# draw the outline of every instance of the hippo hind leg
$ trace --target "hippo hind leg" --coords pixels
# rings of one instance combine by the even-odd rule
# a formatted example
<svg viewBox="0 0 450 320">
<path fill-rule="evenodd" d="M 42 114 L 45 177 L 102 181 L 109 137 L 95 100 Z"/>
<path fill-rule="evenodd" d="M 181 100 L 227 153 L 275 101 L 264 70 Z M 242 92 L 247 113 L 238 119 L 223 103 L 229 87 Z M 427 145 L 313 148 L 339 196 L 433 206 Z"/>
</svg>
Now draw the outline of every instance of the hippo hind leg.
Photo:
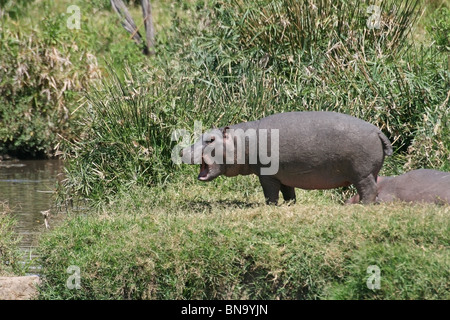
<svg viewBox="0 0 450 320">
<path fill-rule="evenodd" d="M 296 199 L 295 189 L 294 187 L 290 187 L 282 184 L 281 185 L 280 189 L 284 199 L 286 202 L 295 203 Z"/>
<path fill-rule="evenodd" d="M 372 173 L 370 175 L 354 183 L 360 197 L 360 201 L 364 204 L 373 203 L 376 201 L 377 193 L 376 177 L 374 177 Z"/>
</svg>

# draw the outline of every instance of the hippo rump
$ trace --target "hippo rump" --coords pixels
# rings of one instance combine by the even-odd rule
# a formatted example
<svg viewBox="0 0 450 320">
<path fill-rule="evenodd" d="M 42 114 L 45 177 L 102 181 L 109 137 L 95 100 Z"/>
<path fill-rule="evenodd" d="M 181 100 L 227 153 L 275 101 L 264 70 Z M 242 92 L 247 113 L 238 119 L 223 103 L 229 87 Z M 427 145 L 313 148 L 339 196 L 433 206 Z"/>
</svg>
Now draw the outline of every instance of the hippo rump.
<svg viewBox="0 0 450 320">
<path fill-rule="evenodd" d="M 351 185 L 355 186 L 363 203 L 374 203 L 377 194 L 376 179 L 386 155 L 392 155 L 392 147 L 386 136 L 374 125 L 349 115 L 334 112 L 318 111 L 290 112 L 275 114 L 256 121 L 241 123 L 207 132 L 194 144 L 181 150 L 182 162 L 193 164 L 200 164 L 200 173 L 198 179 L 202 181 L 210 181 L 221 175 L 230 176 L 254 174 L 258 176 L 266 199 L 267 204 L 277 204 L 280 190 L 285 201 L 295 201 L 295 188 L 310 189 L 329 189 Z"/>
<path fill-rule="evenodd" d="M 378 193 L 377 198 L 377 202 L 387 202 L 400 201 L 416 203 L 420 202 L 442 204 L 446 203 L 450 205 L 450 172 L 445 172 L 429 169 L 417 169 L 395 177 L 378 177 L 377 184 Z M 359 202 L 359 194 L 347 200 L 346 203 L 351 204 Z"/>
</svg>

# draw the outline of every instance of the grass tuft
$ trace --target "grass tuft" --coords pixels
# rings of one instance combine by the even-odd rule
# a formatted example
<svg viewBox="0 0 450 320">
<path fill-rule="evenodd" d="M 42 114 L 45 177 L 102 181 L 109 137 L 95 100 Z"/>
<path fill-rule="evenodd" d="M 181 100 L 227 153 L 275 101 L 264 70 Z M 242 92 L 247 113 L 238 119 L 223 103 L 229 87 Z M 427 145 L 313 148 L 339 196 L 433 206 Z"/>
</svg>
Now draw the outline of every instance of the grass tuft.
<svg viewBox="0 0 450 320">
<path fill-rule="evenodd" d="M 14 228 L 17 221 L 11 216 L 11 210 L 6 202 L 0 202 L 0 276 L 7 276 L 23 274 L 25 269 L 21 266 L 20 262 L 22 258 L 22 254 L 19 248 L 20 238 L 16 233 Z"/>
</svg>

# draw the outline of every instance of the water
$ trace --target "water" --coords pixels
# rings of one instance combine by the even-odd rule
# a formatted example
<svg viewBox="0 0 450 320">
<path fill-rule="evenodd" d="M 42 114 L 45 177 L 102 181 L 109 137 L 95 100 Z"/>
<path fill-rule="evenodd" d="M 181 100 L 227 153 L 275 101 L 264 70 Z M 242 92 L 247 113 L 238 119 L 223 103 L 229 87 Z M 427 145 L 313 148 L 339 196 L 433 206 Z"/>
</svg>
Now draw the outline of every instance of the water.
<svg viewBox="0 0 450 320">
<path fill-rule="evenodd" d="M 24 252 L 24 256 L 29 259 L 34 257 L 33 251 L 37 245 L 38 235 L 45 230 L 45 223 L 42 211 L 50 210 L 50 217 L 47 222 L 51 224 L 51 216 L 54 209 L 54 194 L 56 187 L 57 181 L 62 178 L 62 162 L 57 160 L 33 160 L 31 161 L 6 161 L 0 162 L 0 202 L 7 202 L 10 210 L 17 221 L 16 227 L 16 231 L 21 237 L 20 247 Z"/>
</svg>

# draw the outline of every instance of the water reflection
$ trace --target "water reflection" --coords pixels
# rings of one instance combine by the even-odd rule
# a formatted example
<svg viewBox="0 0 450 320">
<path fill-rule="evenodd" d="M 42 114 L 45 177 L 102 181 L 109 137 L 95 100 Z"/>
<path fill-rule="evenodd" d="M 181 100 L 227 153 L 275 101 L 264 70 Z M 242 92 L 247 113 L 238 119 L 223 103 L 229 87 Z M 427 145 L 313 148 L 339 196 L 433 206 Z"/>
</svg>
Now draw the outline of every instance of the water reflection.
<svg viewBox="0 0 450 320">
<path fill-rule="evenodd" d="M 61 179 L 62 166 L 62 162 L 57 160 L 33 160 L 31 161 L 8 161 L 0 162 L 0 202 L 8 202 L 9 206 L 17 220 L 16 230 L 22 238 L 21 243 L 21 247 L 26 250 L 36 246 L 37 235 L 45 229 L 44 222 L 44 217 L 41 212 L 52 208 L 54 199 L 54 193 L 58 179 Z"/>
</svg>

